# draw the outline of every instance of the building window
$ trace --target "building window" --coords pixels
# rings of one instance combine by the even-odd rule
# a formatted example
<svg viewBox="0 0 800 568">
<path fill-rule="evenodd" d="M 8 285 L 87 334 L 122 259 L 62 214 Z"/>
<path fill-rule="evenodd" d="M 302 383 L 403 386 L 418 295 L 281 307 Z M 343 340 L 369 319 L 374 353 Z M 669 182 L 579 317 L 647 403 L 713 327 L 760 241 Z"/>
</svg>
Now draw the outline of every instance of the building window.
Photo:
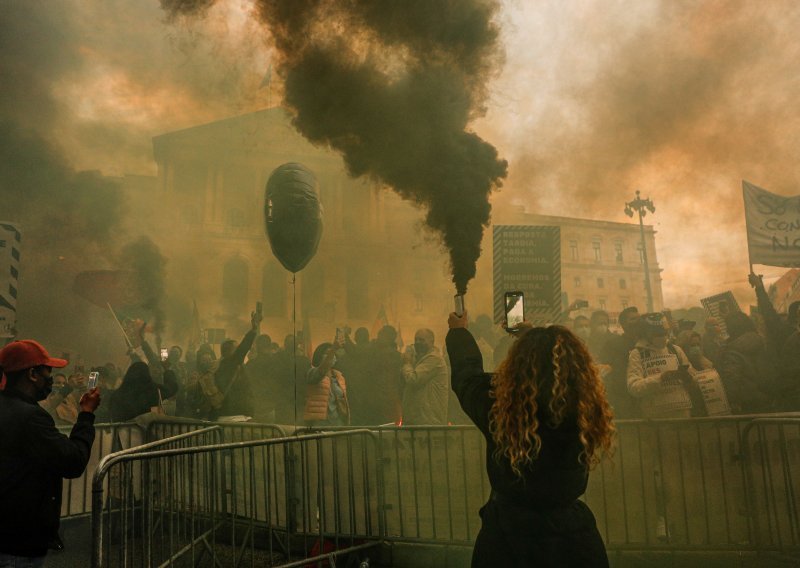
<svg viewBox="0 0 800 568">
<path fill-rule="evenodd" d="M 415 311 L 418 312 L 422 312 L 424 308 L 424 295 L 420 293 L 416 293 L 414 296 L 415 304 Z"/>
<path fill-rule="evenodd" d="M 580 276 L 576 276 L 574 279 L 574 284 L 576 288 L 579 287 L 581 287 L 582 281 L 581 283 L 581 278 Z"/>
<path fill-rule="evenodd" d="M 593 250 L 594 254 L 594 258 L 595 262 L 600 262 L 602 259 L 600 241 L 599 239 L 594 239 L 592 243 Z"/>
<path fill-rule="evenodd" d="M 604 288 L 604 279 L 602 278 L 597 278 L 597 287 L 601 289 Z"/>
<path fill-rule="evenodd" d="M 286 310 L 287 273 L 281 266 L 273 262 L 265 264 L 262 275 L 262 294 L 263 316 L 280 317 L 285 316 Z"/>
<path fill-rule="evenodd" d="M 624 290 L 627 288 L 627 284 L 625 279 L 620 279 L 619 282 L 619 288 L 623 290 Z"/>
<path fill-rule="evenodd" d="M 606 310 L 606 300 L 601 298 L 600 300 L 599 298 L 599 308 L 602 310 Z"/>
<path fill-rule="evenodd" d="M 572 240 L 569 242 L 570 252 L 570 257 L 572 261 L 578 261 L 579 257 L 578 256 L 578 244 L 576 240 Z"/>
<path fill-rule="evenodd" d="M 238 317 L 246 310 L 248 303 L 248 296 L 249 292 L 248 288 L 249 270 L 245 260 L 239 257 L 234 257 L 227 261 L 223 269 L 222 291 L 223 301 L 228 313 Z"/>
<path fill-rule="evenodd" d="M 623 263 L 623 245 L 621 241 L 616 241 L 614 247 L 615 245 L 615 258 L 617 263 Z"/>
<path fill-rule="evenodd" d="M 639 260 L 640 264 L 644 264 L 644 250 L 641 243 L 640 243 L 638 244 L 637 245 L 637 249 L 639 256 Z"/>
<path fill-rule="evenodd" d="M 364 320 L 369 317 L 368 286 L 368 275 L 366 271 L 353 266 L 348 271 L 346 276 L 347 282 L 347 309 L 348 317 L 352 319 Z"/>
</svg>

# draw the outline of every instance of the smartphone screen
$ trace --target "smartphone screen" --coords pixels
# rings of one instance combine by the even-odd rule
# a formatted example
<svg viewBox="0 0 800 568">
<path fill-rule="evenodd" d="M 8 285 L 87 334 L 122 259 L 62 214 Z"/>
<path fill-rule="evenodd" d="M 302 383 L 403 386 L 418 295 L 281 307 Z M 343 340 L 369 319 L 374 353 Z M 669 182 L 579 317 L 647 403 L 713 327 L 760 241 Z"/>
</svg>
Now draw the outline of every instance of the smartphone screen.
<svg viewBox="0 0 800 568">
<path fill-rule="evenodd" d="M 461 316 L 464 314 L 465 308 L 464 301 L 464 297 L 461 293 L 454 296 L 454 301 L 455 311 L 456 315 Z"/>
<path fill-rule="evenodd" d="M 260 301 L 256 303 L 256 312 L 257 314 L 262 315 L 263 305 Z"/>
<path fill-rule="evenodd" d="M 161 361 L 166 361 L 168 357 L 168 349 L 166 348 L 161 348 L 160 351 L 160 355 Z"/>
<path fill-rule="evenodd" d="M 522 291 L 514 291 L 505 293 L 506 325 L 508 329 L 516 329 L 523 323 L 525 315 L 524 312 L 524 296 Z"/>
<path fill-rule="evenodd" d="M 99 372 L 94 371 L 89 373 L 89 376 L 87 385 L 87 389 L 90 390 L 97 387 L 97 384 L 99 376 Z"/>
</svg>

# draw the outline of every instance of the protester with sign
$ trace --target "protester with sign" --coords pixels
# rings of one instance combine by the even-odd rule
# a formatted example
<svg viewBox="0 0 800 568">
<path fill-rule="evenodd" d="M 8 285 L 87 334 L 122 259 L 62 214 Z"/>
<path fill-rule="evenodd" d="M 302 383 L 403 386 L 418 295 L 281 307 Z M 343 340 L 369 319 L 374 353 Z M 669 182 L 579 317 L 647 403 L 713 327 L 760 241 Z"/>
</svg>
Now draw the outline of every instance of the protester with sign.
<svg viewBox="0 0 800 568">
<path fill-rule="evenodd" d="M 668 333 L 662 313 L 651 313 L 642 315 L 640 321 L 641 337 L 630 354 L 627 373 L 627 383 L 630 394 L 639 400 L 642 416 L 646 418 L 690 418 L 693 406 L 692 397 L 689 391 L 692 386 L 691 374 L 695 372 L 681 348 L 667 342 Z"/>
<path fill-rule="evenodd" d="M 534 566 L 550 567 L 577 566 L 587 568 L 608 566 L 607 555 L 592 512 L 579 498 L 586 490 L 589 472 L 611 448 L 613 432 L 612 413 L 600 379 L 585 346 L 574 333 L 559 325 L 523 330 L 494 375 L 485 372 L 480 350 L 473 336 L 467 329 L 467 313 L 461 316 L 451 313 L 448 320 L 447 350 L 452 366 L 451 382 L 462 408 L 486 439 L 486 466 L 491 487 L 491 496 L 481 511 L 482 525 L 473 550 L 472 568 Z"/>
</svg>

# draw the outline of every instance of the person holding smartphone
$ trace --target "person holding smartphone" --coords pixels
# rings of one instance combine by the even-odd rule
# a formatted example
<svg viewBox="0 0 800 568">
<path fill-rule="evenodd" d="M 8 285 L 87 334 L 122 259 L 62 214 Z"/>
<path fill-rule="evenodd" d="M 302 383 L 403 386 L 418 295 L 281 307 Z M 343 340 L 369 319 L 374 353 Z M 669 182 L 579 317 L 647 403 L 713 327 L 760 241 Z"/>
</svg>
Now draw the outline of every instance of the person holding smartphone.
<svg viewBox="0 0 800 568">
<path fill-rule="evenodd" d="M 0 395 L 0 566 L 42 566 L 49 546 L 57 541 L 62 495 L 63 478 L 76 478 L 82 475 L 88 464 L 95 435 L 94 414 L 100 403 L 100 392 L 97 388 L 82 392 L 79 402 L 80 411 L 68 438 L 57 430 L 53 418 L 37 403 L 47 398 L 54 385 L 53 369 L 66 367 L 68 361 L 50 357 L 42 345 L 32 339 L 11 342 L 0 351 L 0 370 L 5 374 L 6 384 Z"/>
<path fill-rule="evenodd" d="M 343 340 L 337 332 L 337 336 L 333 343 L 321 343 L 315 350 L 312 357 L 311 366 L 306 375 L 306 392 L 303 418 L 309 426 L 315 427 L 336 426 L 345 426 L 350 424 L 350 408 L 347 396 L 347 388 L 344 375 L 335 368 L 337 360 L 336 352 L 343 347 Z"/>
<path fill-rule="evenodd" d="M 601 380 L 582 341 L 568 329 L 557 325 L 535 328 L 522 324 L 516 328 L 517 338 L 494 374 L 485 373 L 480 349 L 467 327 L 467 316 L 450 313 L 446 343 L 451 365 L 451 385 L 464 411 L 480 430 L 486 441 L 486 466 L 491 487 L 491 497 L 480 511 L 482 523 L 473 551 L 472 568 L 540 566 L 545 567 L 579 566 L 587 568 L 608 566 L 607 555 L 592 512 L 579 498 L 586 490 L 589 472 L 611 448 L 614 431 L 611 412 Z"/>
</svg>

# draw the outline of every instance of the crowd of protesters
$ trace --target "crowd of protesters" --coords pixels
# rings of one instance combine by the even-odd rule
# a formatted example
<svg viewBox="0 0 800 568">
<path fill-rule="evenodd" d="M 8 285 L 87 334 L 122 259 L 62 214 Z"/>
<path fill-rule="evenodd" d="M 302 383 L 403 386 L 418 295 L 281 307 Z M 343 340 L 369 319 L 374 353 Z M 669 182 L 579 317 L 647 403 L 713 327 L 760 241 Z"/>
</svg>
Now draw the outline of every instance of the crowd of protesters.
<svg viewBox="0 0 800 568">
<path fill-rule="evenodd" d="M 713 370 L 718 374 L 731 414 L 745 414 L 794 411 L 800 410 L 800 332 L 798 326 L 799 301 L 791 305 L 787 314 L 777 314 L 760 277 L 751 274 L 749 280 L 755 290 L 757 301 L 757 318 L 727 306 L 722 305 L 720 317 L 707 317 L 701 331 L 696 329 L 695 322 L 683 320 L 673 321 L 669 312 L 642 313 L 635 307 L 628 307 L 618 315 L 619 333 L 610 332 L 610 318 L 605 311 L 596 311 L 588 318 L 579 315 L 572 320 L 573 331 L 584 340 L 603 376 L 609 400 L 617 418 L 673 418 L 700 417 L 708 415 L 701 387 L 695 379 L 699 374 Z"/>
<path fill-rule="evenodd" d="M 404 349 L 395 327 L 385 325 L 372 340 L 367 329 L 348 330 L 308 351 L 302 336 L 286 335 L 281 346 L 260 331 L 261 317 L 254 311 L 250 328 L 240 341 L 226 340 L 216 349 L 207 343 L 185 349 L 173 345 L 164 356 L 153 349 L 145 336 L 145 326 L 138 327 L 137 348 L 129 350 L 130 364 L 124 371 L 111 362 L 94 368 L 106 402 L 97 412 L 97 422 L 123 422 L 151 412 L 204 420 L 252 420 L 270 423 L 325 426 L 401 424 L 412 425 L 438 425 L 463 422 L 465 418 L 449 392 L 449 362 L 429 328 L 416 331 L 413 346 Z M 798 328 L 798 303 L 792 304 L 787 314 L 777 314 L 759 276 L 751 275 L 749 280 L 756 293 L 758 318 L 751 317 L 736 309 L 723 309 L 719 317 L 709 317 L 699 326 L 688 320 L 673 320 L 670 313 L 642 313 L 635 307 L 624 308 L 615 321 L 604 310 L 575 316 L 570 327 L 588 348 L 603 378 L 608 398 L 617 418 L 683 418 L 709 415 L 696 376 L 715 370 L 724 388 L 730 414 L 800 411 L 800 332 Z M 80 413 L 80 397 L 86 390 L 87 372 L 54 373 L 52 392 L 41 404 L 59 426 L 75 424 Z M 469 324 L 486 364 L 502 360 L 515 338 L 499 330 L 487 316 L 479 316 Z"/>
</svg>

